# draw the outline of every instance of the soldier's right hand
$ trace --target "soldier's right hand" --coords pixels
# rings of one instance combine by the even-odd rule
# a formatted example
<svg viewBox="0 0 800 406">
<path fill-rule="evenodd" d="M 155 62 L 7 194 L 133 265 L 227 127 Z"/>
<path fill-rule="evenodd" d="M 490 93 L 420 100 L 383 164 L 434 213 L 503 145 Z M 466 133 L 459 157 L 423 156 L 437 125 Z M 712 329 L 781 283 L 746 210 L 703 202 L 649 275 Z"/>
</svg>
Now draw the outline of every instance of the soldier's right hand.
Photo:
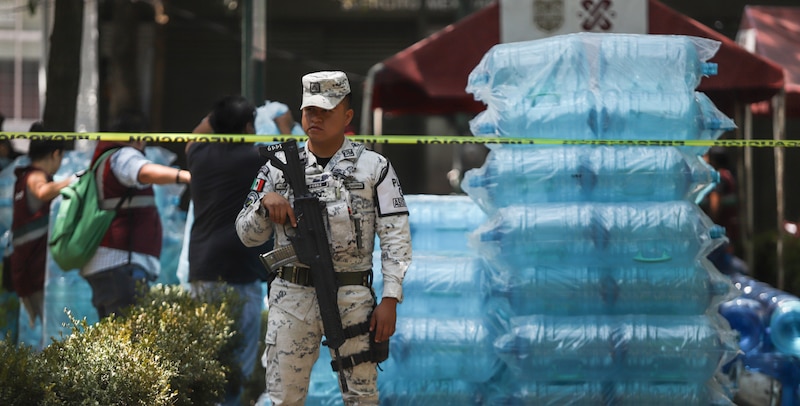
<svg viewBox="0 0 800 406">
<path fill-rule="evenodd" d="M 287 199 L 277 192 L 267 192 L 261 200 L 262 205 L 267 211 L 270 220 L 274 223 L 284 225 L 288 219 L 292 227 L 297 227 L 297 221 L 293 209 Z"/>
</svg>

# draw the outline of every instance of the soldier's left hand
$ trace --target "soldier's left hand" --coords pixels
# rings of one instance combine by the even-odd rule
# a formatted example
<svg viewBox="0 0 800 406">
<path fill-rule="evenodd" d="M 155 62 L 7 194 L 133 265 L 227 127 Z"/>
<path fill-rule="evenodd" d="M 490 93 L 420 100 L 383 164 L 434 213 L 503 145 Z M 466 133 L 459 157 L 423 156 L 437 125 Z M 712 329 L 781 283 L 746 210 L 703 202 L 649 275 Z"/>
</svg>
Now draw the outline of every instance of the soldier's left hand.
<svg viewBox="0 0 800 406">
<path fill-rule="evenodd" d="M 382 342 L 387 340 L 395 333 L 396 319 L 396 314 L 397 298 L 384 297 L 373 312 L 370 322 L 370 331 L 375 331 L 375 342 Z"/>
</svg>

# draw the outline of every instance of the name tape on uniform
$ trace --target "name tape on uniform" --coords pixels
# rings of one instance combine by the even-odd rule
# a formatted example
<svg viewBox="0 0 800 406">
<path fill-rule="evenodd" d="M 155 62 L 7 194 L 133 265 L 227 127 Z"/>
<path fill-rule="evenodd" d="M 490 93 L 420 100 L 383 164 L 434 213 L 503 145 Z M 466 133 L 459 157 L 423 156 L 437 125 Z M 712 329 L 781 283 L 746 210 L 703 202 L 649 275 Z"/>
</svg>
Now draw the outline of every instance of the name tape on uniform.
<svg viewBox="0 0 800 406">
<path fill-rule="evenodd" d="M 793 148 L 800 147 L 800 140 L 785 140 L 763 139 L 742 140 L 738 139 L 709 140 L 575 140 L 536 138 L 486 137 L 454 136 L 388 135 L 354 135 L 347 138 L 361 143 L 378 144 L 432 145 L 441 144 L 499 144 L 522 145 L 591 145 L 614 146 L 655 146 L 678 147 L 730 147 Z M 33 140 L 73 141 L 80 140 L 128 142 L 144 141 L 150 143 L 171 142 L 183 143 L 188 142 L 256 143 L 260 142 L 264 143 L 285 142 L 291 140 L 304 141 L 308 138 L 304 135 L 241 135 L 177 133 L 121 133 L 35 132 L 0 132 L 0 140 L 24 139 Z"/>
</svg>

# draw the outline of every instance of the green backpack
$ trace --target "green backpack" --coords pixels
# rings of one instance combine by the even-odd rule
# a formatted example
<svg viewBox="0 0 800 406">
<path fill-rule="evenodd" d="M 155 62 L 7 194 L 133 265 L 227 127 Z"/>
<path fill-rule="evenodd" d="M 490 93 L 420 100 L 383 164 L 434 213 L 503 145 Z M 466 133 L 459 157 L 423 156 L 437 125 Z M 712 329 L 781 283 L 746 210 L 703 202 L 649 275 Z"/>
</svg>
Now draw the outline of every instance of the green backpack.
<svg viewBox="0 0 800 406">
<path fill-rule="evenodd" d="M 121 199 L 114 209 L 103 209 L 99 200 L 97 178 L 97 169 L 103 170 L 105 161 L 119 148 L 113 148 L 106 151 L 99 157 L 90 170 L 81 175 L 77 182 L 63 188 L 60 192 L 62 199 L 49 239 L 49 247 L 52 258 L 62 270 L 80 269 L 93 257 L 112 221 L 116 214 L 117 210 L 126 199 Z"/>
</svg>

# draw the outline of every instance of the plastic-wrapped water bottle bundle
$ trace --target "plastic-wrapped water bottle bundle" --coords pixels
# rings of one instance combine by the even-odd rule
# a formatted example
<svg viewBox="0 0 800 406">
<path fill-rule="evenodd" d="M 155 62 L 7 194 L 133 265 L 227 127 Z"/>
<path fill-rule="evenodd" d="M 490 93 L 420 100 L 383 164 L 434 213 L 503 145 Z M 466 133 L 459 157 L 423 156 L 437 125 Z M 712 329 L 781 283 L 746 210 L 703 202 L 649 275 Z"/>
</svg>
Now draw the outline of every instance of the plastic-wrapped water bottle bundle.
<svg viewBox="0 0 800 406">
<path fill-rule="evenodd" d="M 483 258 L 468 254 L 452 252 L 448 255 L 444 254 L 440 255 L 426 254 L 415 255 L 403 281 L 404 302 L 396 308 L 398 317 L 413 317 L 434 315 L 446 317 L 476 317 L 484 314 L 490 292 L 485 280 L 487 264 Z M 382 293 L 383 284 L 382 275 L 378 272 L 374 272 L 373 287 L 378 294 Z M 380 256 L 377 252 L 373 258 L 374 269 L 380 269 Z"/>
<path fill-rule="evenodd" d="M 486 220 L 486 215 L 475 202 L 467 196 L 431 195 L 406 195 L 406 200 L 409 210 L 409 219 L 412 236 L 412 245 L 414 253 L 451 251 L 460 252 L 470 251 L 467 245 L 467 235 L 475 229 Z"/>
<path fill-rule="evenodd" d="M 497 208 L 518 204 L 568 202 L 623 202 L 684 200 L 697 201 L 709 191 L 719 179 L 718 173 L 699 156 L 686 153 L 678 148 L 660 147 L 619 147 L 595 146 L 539 147 L 507 145 L 493 147 L 481 167 L 467 171 L 461 186 L 484 211 L 492 214 Z"/>
<path fill-rule="evenodd" d="M 496 389 L 496 394 L 490 395 L 484 405 L 491 406 L 551 406 L 574 405 L 657 406 L 692 405 L 715 406 L 731 406 L 735 405 L 723 394 L 722 389 L 712 383 L 670 383 L 609 381 L 605 382 L 560 383 L 538 382 L 520 382 L 509 377 L 500 383 Z"/>
<path fill-rule="evenodd" d="M 390 358 L 394 364 L 392 370 L 395 377 L 399 379 L 426 380 L 458 380 L 477 383 L 486 382 L 500 370 L 502 363 L 492 350 L 494 340 L 497 336 L 497 328 L 484 317 L 464 317 L 442 318 L 432 315 L 428 317 L 398 317 L 396 331 L 390 342 Z"/>
<path fill-rule="evenodd" d="M 739 297 L 720 304 L 718 311 L 729 323 L 732 329 L 739 333 L 739 347 L 744 353 L 759 352 L 766 348 L 765 342 L 767 337 L 766 306 L 762 303 L 754 299 L 743 297 Z"/>
<path fill-rule="evenodd" d="M 379 388 L 381 395 L 381 404 L 393 406 L 458 406 L 481 405 L 485 404 L 481 384 L 456 380 L 427 380 L 405 379 L 393 376 L 392 370 L 387 369 L 379 375 Z"/>
<path fill-rule="evenodd" d="M 535 204 L 502 208 L 470 235 L 470 245 L 497 267 L 520 268 L 545 265 L 556 266 L 607 266 L 627 267 L 662 262 L 677 266 L 694 264 L 697 259 L 706 255 L 723 242 L 724 229 L 714 224 L 697 205 L 683 201 L 652 203 L 569 203 Z"/>
<path fill-rule="evenodd" d="M 663 315 L 701 315 L 717 304 L 731 298 L 735 291 L 729 279 L 714 269 L 710 263 L 703 258 L 688 266 L 676 266 L 667 264 L 647 264 L 637 267 L 566 267 L 548 266 L 508 269 L 500 268 L 492 271 L 489 283 L 495 298 L 506 298 L 509 308 L 508 313 L 518 316 L 545 314 L 554 316 L 585 315 L 615 315 L 636 314 Z"/>
<path fill-rule="evenodd" d="M 523 138 L 588 139 L 647 140 L 715 140 L 726 131 L 736 128 L 732 120 L 719 111 L 708 97 L 701 92 L 685 93 L 622 93 L 614 91 L 599 93 L 587 91 L 572 93 L 548 94 L 533 95 L 508 106 L 490 106 L 470 121 L 471 132 L 477 136 L 498 136 Z M 697 154 L 705 153 L 706 147 L 685 148 Z"/>
<path fill-rule="evenodd" d="M 511 319 L 512 328 L 496 340 L 494 345 L 497 353 L 515 375 L 528 381 L 592 382 L 613 380 L 618 381 L 675 382 L 699 383 L 710 380 L 719 366 L 731 360 L 737 354 L 736 335 L 713 318 L 706 316 L 664 316 L 642 315 L 604 316 L 560 316 L 536 315 Z"/>
<path fill-rule="evenodd" d="M 767 334 L 770 342 L 777 351 L 789 355 L 800 356 L 800 299 L 796 296 L 775 288 L 768 284 L 744 275 L 732 275 L 731 278 L 735 285 L 742 293 L 743 297 L 756 300 L 765 306 L 765 320 L 768 324 Z"/>
<path fill-rule="evenodd" d="M 578 33 L 531 41 L 500 44 L 493 46 L 469 75 L 466 91 L 474 95 L 475 99 L 490 104 L 497 104 L 529 89 L 536 93 L 571 92 L 583 89 L 598 88 L 604 90 L 611 89 L 623 91 L 676 92 L 695 89 L 703 76 L 716 75 L 717 69 L 716 64 L 707 62 L 718 50 L 721 43 L 709 39 L 689 36 Z"/>
</svg>

